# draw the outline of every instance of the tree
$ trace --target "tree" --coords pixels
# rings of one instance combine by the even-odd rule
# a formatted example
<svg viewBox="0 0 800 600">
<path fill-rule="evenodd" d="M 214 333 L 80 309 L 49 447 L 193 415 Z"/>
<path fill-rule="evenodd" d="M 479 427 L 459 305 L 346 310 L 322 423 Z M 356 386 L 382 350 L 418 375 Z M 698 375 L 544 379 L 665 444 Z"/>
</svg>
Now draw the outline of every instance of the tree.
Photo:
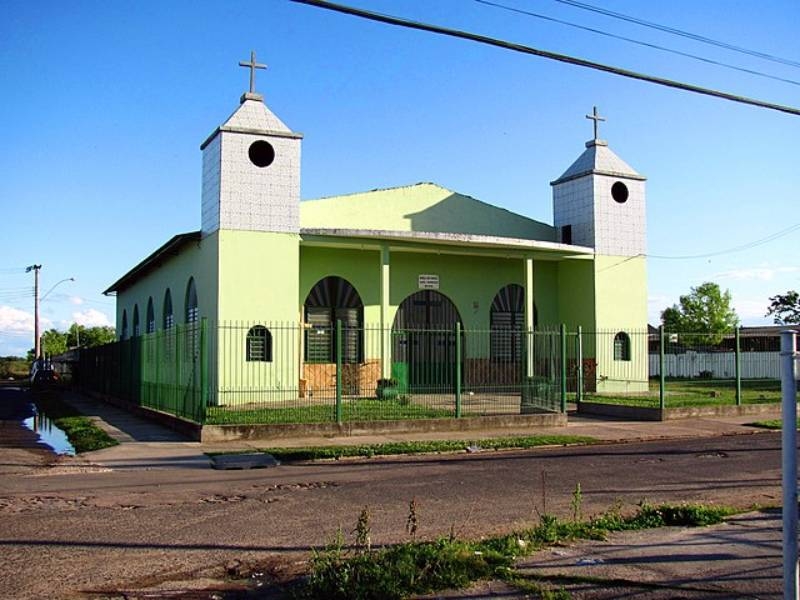
<svg viewBox="0 0 800 600">
<path fill-rule="evenodd" d="M 76 323 L 73 323 L 66 334 L 68 347 L 73 348 L 79 347 L 88 348 L 102 345 L 113 342 L 116 339 L 115 328 L 107 326 L 85 327 Z"/>
<path fill-rule="evenodd" d="M 680 303 L 664 310 L 661 316 L 663 326 L 666 331 L 682 334 L 691 334 L 683 337 L 682 343 L 690 346 L 707 345 L 716 345 L 722 340 L 722 334 L 732 331 L 739 325 L 739 319 L 731 306 L 732 298 L 728 289 L 723 293 L 717 283 L 707 282 L 697 287 L 691 288 L 690 293 L 679 298 Z"/>
<path fill-rule="evenodd" d="M 116 338 L 115 327 L 106 326 L 86 327 L 73 323 L 66 332 L 61 332 L 55 329 L 48 330 L 43 333 L 41 339 L 42 353 L 48 357 L 64 353 L 71 348 L 90 348 L 114 342 Z M 32 361 L 34 357 L 34 350 L 30 349 L 26 360 Z"/>
<path fill-rule="evenodd" d="M 67 349 L 67 334 L 54 329 L 50 329 L 41 334 L 41 351 L 44 356 L 52 356 L 64 353 Z M 32 348 L 28 353 L 28 360 L 34 360 L 34 351 Z"/>
<path fill-rule="evenodd" d="M 773 322 L 778 325 L 795 324 L 800 324 L 800 294 L 794 290 L 789 290 L 784 294 L 780 294 L 769 298 L 770 302 L 767 312 L 764 316 L 773 316 Z"/>
</svg>

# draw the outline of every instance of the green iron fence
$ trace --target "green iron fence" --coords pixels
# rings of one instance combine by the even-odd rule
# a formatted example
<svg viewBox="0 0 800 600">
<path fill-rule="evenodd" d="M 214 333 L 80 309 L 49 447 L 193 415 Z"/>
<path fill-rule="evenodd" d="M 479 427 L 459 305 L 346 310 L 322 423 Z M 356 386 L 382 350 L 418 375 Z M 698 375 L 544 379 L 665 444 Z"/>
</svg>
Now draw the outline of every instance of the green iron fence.
<svg viewBox="0 0 800 600">
<path fill-rule="evenodd" d="M 179 326 L 82 352 L 80 362 L 81 384 L 96 391 L 199 422 L 220 424 L 341 422 L 524 414 L 565 411 L 567 395 L 576 393 L 573 373 L 568 375 L 569 365 L 576 363 L 574 335 L 557 330 L 518 331 L 514 330 L 464 331 L 458 325 L 451 330 L 394 330 L 377 327 L 318 326 L 290 323 L 256 324 L 231 321 L 209 328 L 204 320 L 201 324 Z"/>
<path fill-rule="evenodd" d="M 74 381 L 84 388 L 142 406 L 166 412 L 197 422 L 204 422 L 208 388 L 207 355 L 208 324 L 204 320 L 199 323 L 176 325 L 168 329 L 116 342 L 98 347 L 81 350 L 76 371 L 72 372 Z"/>
<path fill-rule="evenodd" d="M 777 333 L 760 331 L 743 333 L 739 329 L 721 333 L 684 333 L 658 330 L 627 332 L 630 354 L 626 355 L 624 346 L 614 331 L 598 331 L 585 336 L 595 347 L 596 390 L 585 390 L 583 401 L 661 408 L 780 402 L 779 339 Z M 646 354 L 646 363 L 635 358 L 641 353 Z"/>
<path fill-rule="evenodd" d="M 742 335 L 737 331 L 717 335 L 638 331 L 589 331 L 560 329 L 514 330 L 413 329 L 396 330 L 373 327 L 348 327 L 340 321 L 336 327 L 291 323 L 256 324 L 231 321 L 209 328 L 205 320 L 82 351 L 78 368 L 80 384 L 96 391 L 202 423 L 218 424 L 343 422 L 508 415 L 566 411 L 568 403 L 596 402 L 658 407 L 779 402 L 778 337 L 774 335 Z"/>
<path fill-rule="evenodd" d="M 208 423 L 277 423 L 338 422 L 430 418 L 446 418 L 561 411 L 561 334 L 557 331 L 465 331 L 457 326 L 451 330 L 394 330 L 377 327 L 305 326 L 291 323 L 273 324 L 261 331 L 253 324 L 225 323 L 217 327 L 218 363 L 211 380 L 207 413 Z M 259 335 L 270 353 L 253 352 L 253 342 Z"/>
</svg>

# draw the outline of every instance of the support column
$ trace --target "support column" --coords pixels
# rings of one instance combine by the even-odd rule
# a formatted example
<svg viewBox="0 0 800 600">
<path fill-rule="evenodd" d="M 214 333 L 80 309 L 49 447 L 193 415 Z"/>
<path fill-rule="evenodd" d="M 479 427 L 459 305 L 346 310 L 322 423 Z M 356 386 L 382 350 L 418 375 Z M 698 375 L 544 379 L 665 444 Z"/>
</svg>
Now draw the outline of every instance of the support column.
<svg viewBox="0 0 800 600">
<path fill-rule="evenodd" d="M 525 258 L 525 318 L 526 340 L 526 377 L 534 376 L 534 337 L 533 333 L 534 321 L 534 283 L 533 258 Z"/>
<path fill-rule="evenodd" d="M 391 324 L 389 320 L 390 292 L 390 254 L 388 245 L 381 246 L 380 277 L 380 325 L 382 377 L 385 379 L 391 378 Z"/>
</svg>

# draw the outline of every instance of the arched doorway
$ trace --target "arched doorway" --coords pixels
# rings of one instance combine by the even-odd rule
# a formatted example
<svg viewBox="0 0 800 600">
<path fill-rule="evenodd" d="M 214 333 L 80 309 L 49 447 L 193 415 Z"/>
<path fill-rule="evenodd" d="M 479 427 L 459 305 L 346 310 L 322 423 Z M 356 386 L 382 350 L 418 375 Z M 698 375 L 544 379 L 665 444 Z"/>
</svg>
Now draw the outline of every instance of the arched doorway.
<svg viewBox="0 0 800 600">
<path fill-rule="evenodd" d="M 490 357 L 493 362 L 518 364 L 522 358 L 525 327 L 525 290 L 520 284 L 508 284 L 499 290 L 493 300 L 490 310 Z M 538 326 L 538 312 L 534 303 L 533 312 L 533 327 Z"/>
<path fill-rule="evenodd" d="M 336 363 L 335 328 L 337 320 L 342 322 L 342 362 L 346 364 L 362 362 L 363 354 L 363 303 L 358 292 L 350 282 L 338 276 L 329 276 L 318 281 L 308 294 L 304 303 L 305 319 L 310 328 L 306 330 L 305 349 L 305 361 L 311 363 Z"/>
<path fill-rule="evenodd" d="M 393 377 L 397 379 L 401 387 L 419 393 L 450 392 L 454 384 L 456 360 L 456 343 L 455 329 L 457 323 L 463 324 L 457 309 L 451 300 L 436 290 L 421 290 L 409 296 L 400 304 L 393 323 Z"/>
</svg>

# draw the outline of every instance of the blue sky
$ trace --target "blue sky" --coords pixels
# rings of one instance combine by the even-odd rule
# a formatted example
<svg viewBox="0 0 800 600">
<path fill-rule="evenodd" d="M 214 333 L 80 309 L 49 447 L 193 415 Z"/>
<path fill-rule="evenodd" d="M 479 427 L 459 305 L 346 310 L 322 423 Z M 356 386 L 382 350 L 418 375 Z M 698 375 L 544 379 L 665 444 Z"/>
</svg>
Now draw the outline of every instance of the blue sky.
<svg viewBox="0 0 800 600">
<path fill-rule="evenodd" d="M 113 320 L 113 299 L 102 296 L 102 290 L 175 233 L 199 229 L 201 141 L 237 107 L 248 73 L 236 65 L 253 49 L 269 69 L 258 74 L 258 87 L 270 108 L 295 130 L 303 133 L 302 198 L 309 198 L 429 181 L 546 222 L 552 222 L 550 185 L 582 151 L 592 129 L 584 116 L 595 104 L 608 119 L 600 131 L 615 152 L 648 178 L 648 254 L 671 257 L 715 253 L 763 238 L 799 223 L 797 143 L 800 117 L 721 101 L 472 43 L 369 22 L 281 0 L 213 2 L 44 2 L 8 0 L 0 8 L 0 112 L 4 117 L 0 161 L 0 208 L 4 217 L 0 245 L 0 355 L 22 353 L 32 346 L 32 277 L 23 267 L 41 263 L 42 292 L 64 279 L 42 304 L 44 325 L 64 328 L 73 320 L 95 325 Z M 800 106 L 800 87 L 704 64 L 465 0 L 348 0 L 351 5 L 466 30 L 782 104 Z M 693 285 L 714 280 L 732 292 L 735 306 L 744 324 L 762 324 L 769 296 L 799 287 L 798 230 L 752 249 L 693 259 L 651 258 L 648 262 L 651 323 Z M 799 61 L 797 41 L 800 7 L 796 2 L 719 0 L 659 2 L 591 0 L 609 9 Z M 692 42 L 577 9 L 552 0 L 498 0 L 505 4 L 799 81 L 800 70 Z"/>
</svg>

